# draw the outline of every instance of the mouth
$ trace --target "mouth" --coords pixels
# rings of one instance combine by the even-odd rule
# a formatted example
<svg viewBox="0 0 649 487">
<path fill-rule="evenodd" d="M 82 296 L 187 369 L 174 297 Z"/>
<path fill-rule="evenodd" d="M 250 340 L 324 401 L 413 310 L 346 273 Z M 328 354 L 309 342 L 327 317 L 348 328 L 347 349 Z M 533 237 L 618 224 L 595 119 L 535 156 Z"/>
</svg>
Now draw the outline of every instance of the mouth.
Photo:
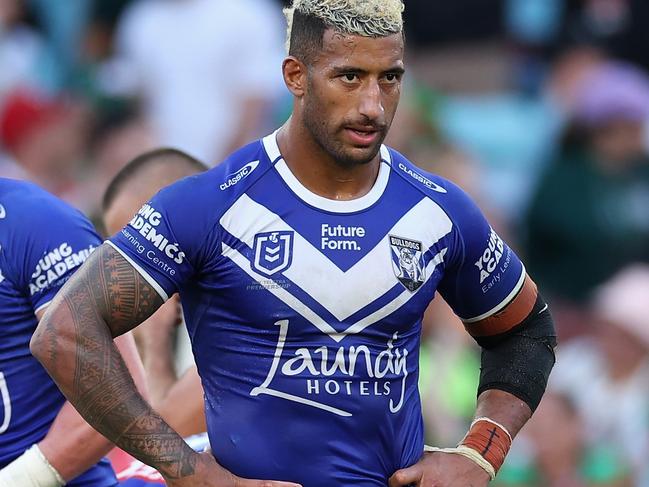
<svg viewBox="0 0 649 487">
<path fill-rule="evenodd" d="M 357 146 L 368 146 L 372 145 L 376 142 L 380 135 L 381 131 L 371 127 L 346 127 L 345 132 L 353 144 Z"/>
</svg>

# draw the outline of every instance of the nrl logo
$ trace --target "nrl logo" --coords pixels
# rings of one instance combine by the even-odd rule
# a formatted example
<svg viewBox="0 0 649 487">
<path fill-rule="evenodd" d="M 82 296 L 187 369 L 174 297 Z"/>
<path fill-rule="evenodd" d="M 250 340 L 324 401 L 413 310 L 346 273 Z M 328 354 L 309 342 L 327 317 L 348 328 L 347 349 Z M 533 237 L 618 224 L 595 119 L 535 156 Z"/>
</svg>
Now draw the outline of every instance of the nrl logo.
<svg viewBox="0 0 649 487">
<path fill-rule="evenodd" d="M 290 267 L 292 260 L 294 233 L 293 231 L 275 231 L 256 234 L 254 238 L 253 252 L 254 258 L 251 263 L 253 270 L 265 275 L 270 276 L 277 273 L 282 272 Z"/>
<path fill-rule="evenodd" d="M 391 251 L 391 257 L 393 269 L 397 278 L 409 291 L 414 292 L 424 283 L 426 278 L 425 271 L 426 271 L 423 259 L 423 252 L 422 243 L 417 241 L 391 235 L 389 236 Z"/>
</svg>

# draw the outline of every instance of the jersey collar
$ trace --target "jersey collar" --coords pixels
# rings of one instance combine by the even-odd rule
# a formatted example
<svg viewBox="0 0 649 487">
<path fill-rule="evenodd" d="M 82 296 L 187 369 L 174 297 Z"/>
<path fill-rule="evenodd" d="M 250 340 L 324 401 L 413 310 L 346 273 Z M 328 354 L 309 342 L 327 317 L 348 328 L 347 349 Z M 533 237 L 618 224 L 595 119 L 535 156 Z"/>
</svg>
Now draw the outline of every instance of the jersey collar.
<svg viewBox="0 0 649 487">
<path fill-rule="evenodd" d="M 296 196 L 312 207 L 335 213 L 351 213 L 364 210 L 375 204 L 383 194 L 389 181 L 391 158 L 391 154 L 385 145 L 380 146 L 381 162 L 377 179 L 369 192 L 361 197 L 351 200 L 333 200 L 316 194 L 304 187 L 291 171 L 282 157 L 276 140 L 277 130 L 275 132 L 263 138 L 263 146 L 269 158 L 280 176 Z"/>
</svg>

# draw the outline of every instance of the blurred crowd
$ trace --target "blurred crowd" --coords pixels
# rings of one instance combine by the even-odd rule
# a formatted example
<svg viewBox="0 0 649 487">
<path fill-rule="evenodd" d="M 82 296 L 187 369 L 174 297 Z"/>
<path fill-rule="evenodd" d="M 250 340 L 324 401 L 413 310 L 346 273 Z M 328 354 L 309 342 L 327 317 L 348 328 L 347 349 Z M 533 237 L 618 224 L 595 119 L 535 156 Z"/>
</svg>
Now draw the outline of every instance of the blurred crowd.
<svg viewBox="0 0 649 487">
<path fill-rule="evenodd" d="M 561 343 L 547 396 L 514 445 L 495 485 L 523 487 L 649 486 L 649 60 L 649 3 L 645 0 L 406 0 L 407 72 L 402 102 L 388 142 L 422 167 L 459 183 L 478 201 L 495 228 L 521 256 L 552 308 Z M 213 166 L 235 147 L 269 132 L 285 120 L 292 105 L 279 71 L 286 41 L 281 0 L 0 0 L 0 176 L 31 179 L 96 218 L 107 181 L 133 156 L 160 145 L 176 147 Z M 449 446 L 461 439 L 474 410 L 480 353 L 447 307 L 436 299 L 426 315 L 420 379 L 429 443 Z"/>
</svg>

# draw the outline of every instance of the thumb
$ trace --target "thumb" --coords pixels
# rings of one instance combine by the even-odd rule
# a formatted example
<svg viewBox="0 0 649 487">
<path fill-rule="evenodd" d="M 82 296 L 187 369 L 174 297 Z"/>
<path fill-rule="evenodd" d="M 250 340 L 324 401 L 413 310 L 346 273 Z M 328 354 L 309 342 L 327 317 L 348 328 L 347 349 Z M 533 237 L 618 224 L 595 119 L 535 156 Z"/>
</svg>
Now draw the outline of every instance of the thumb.
<svg viewBox="0 0 649 487">
<path fill-rule="evenodd" d="M 422 472 L 420 466 L 416 464 L 412 466 L 404 469 L 399 470 L 392 475 L 389 480 L 389 487 L 399 487 L 406 486 L 412 483 L 417 483 L 421 480 L 422 476 Z"/>
</svg>

